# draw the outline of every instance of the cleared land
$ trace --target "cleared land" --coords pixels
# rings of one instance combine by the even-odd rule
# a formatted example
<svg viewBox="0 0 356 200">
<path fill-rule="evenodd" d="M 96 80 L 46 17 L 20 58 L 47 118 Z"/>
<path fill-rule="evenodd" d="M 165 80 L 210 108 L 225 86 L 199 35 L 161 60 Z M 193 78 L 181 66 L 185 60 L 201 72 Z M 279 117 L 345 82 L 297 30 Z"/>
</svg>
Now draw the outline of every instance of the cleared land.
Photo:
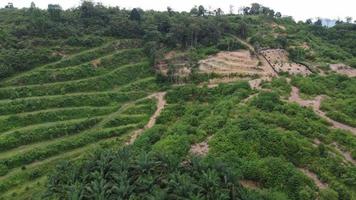
<svg viewBox="0 0 356 200">
<path fill-rule="evenodd" d="M 349 77 L 356 77 L 356 69 L 352 68 L 351 67 L 344 64 L 330 64 L 330 68 L 331 70 L 336 72 L 337 73 L 348 76 Z"/>
<path fill-rule="evenodd" d="M 288 52 L 283 49 L 269 49 L 261 51 L 261 53 L 278 73 L 283 72 L 289 73 L 291 75 L 296 75 L 298 74 L 303 75 L 307 75 L 311 74 L 311 72 L 306 66 L 289 61 L 288 56 Z"/>
</svg>

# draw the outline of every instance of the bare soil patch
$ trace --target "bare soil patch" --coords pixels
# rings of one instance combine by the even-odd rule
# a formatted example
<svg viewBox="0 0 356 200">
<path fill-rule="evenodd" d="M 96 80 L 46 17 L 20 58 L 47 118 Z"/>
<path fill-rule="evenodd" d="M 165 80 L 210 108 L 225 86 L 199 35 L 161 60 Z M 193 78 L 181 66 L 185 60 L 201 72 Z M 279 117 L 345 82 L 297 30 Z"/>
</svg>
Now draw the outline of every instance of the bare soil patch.
<svg viewBox="0 0 356 200">
<path fill-rule="evenodd" d="M 268 71 L 260 62 L 257 56 L 251 55 L 250 51 L 246 50 L 238 50 L 240 51 L 226 52 L 228 51 L 219 52 L 218 54 L 210 56 L 206 59 L 199 61 L 199 70 L 204 73 L 214 73 L 222 75 L 236 74 L 240 75 L 251 76 L 272 76 L 273 74 Z"/>
<path fill-rule="evenodd" d="M 195 144 L 191 146 L 190 153 L 196 155 L 200 156 L 204 156 L 208 153 L 209 149 L 209 147 L 208 143 L 211 138 L 213 137 L 211 136 L 209 136 L 205 141 Z"/>
<path fill-rule="evenodd" d="M 286 72 L 290 74 L 291 75 L 298 75 L 296 74 L 305 75 L 303 76 L 308 75 L 312 73 L 306 66 L 292 62 L 290 62 L 288 56 L 288 52 L 283 49 L 269 49 L 261 51 L 261 53 L 268 61 L 277 72 Z"/>
<path fill-rule="evenodd" d="M 316 186 L 320 189 L 324 189 L 328 187 L 328 184 L 326 183 L 324 183 L 320 180 L 319 180 L 318 176 L 314 173 L 308 170 L 309 169 L 301 168 L 297 168 L 308 177 L 313 180 Z"/>
<path fill-rule="evenodd" d="M 262 89 L 261 87 L 261 83 L 264 81 L 271 81 L 271 77 L 264 77 L 257 79 L 253 79 L 249 81 L 248 82 L 252 90 L 253 89 Z"/>
<path fill-rule="evenodd" d="M 96 59 L 92 61 L 91 62 L 92 66 L 95 68 L 96 68 L 101 65 L 101 59 Z"/>
<path fill-rule="evenodd" d="M 249 180 L 243 179 L 245 180 L 240 180 L 239 182 L 244 188 L 251 189 L 256 189 L 261 188 L 261 184 L 259 182 L 251 180 Z"/>
<path fill-rule="evenodd" d="M 353 68 L 344 64 L 330 64 L 330 68 L 331 70 L 336 72 L 337 73 L 348 76 L 349 77 L 356 77 L 356 69 Z"/>
<path fill-rule="evenodd" d="M 271 26 L 273 29 L 280 29 L 284 31 L 287 29 L 282 25 L 280 25 L 276 23 L 272 23 Z"/>
<path fill-rule="evenodd" d="M 167 52 L 164 56 L 164 58 L 160 59 L 155 65 L 155 70 L 165 76 L 168 76 L 169 74 L 173 76 L 182 77 L 186 77 L 190 75 L 191 74 L 191 70 L 189 66 L 189 59 L 185 53 L 174 51 L 169 51 L 171 52 Z"/>
<path fill-rule="evenodd" d="M 338 144 L 334 142 L 333 144 L 332 144 L 335 149 L 343 156 L 345 160 L 353 164 L 354 165 L 356 165 L 356 160 L 352 159 L 354 158 L 352 157 L 350 152 L 343 151 L 339 146 Z"/>
</svg>

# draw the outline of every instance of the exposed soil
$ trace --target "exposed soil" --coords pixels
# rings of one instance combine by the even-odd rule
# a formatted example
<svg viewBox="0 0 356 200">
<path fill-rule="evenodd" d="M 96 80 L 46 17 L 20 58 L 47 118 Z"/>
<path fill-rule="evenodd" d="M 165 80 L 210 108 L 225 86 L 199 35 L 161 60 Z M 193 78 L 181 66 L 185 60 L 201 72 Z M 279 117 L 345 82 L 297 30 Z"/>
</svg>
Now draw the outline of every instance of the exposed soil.
<svg viewBox="0 0 356 200">
<path fill-rule="evenodd" d="M 280 25 L 276 23 L 272 23 L 271 26 L 273 29 L 277 29 L 278 28 L 284 31 L 287 29 L 282 25 Z"/>
<path fill-rule="evenodd" d="M 265 73 L 262 67 L 258 67 L 258 61 L 257 57 L 251 55 L 249 51 L 245 50 L 239 50 L 241 51 L 227 52 L 228 51 L 219 52 L 218 54 L 210 56 L 206 59 L 199 61 L 199 71 L 207 73 L 213 73 L 225 75 L 230 74 L 253 75 L 264 75 Z"/>
<path fill-rule="evenodd" d="M 265 57 L 256 52 L 253 46 L 247 42 L 243 40 L 239 39 L 241 38 L 236 38 L 236 39 L 247 47 L 248 47 L 248 49 L 256 55 L 257 55 L 258 59 L 261 63 L 261 65 L 264 69 L 264 70 L 268 72 L 269 75 L 270 73 L 272 77 L 277 76 L 278 76 L 278 74 L 275 70 L 265 58 Z"/>
<path fill-rule="evenodd" d="M 322 142 L 318 139 L 316 137 L 313 141 L 312 145 L 315 147 L 318 147 L 321 143 Z"/>
<path fill-rule="evenodd" d="M 328 121 L 334 128 L 342 129 L 350 132 L 354 135 L 356 135 L 356 128 L 346 125 L 331 119 L 330 118 L 326 116 L 326 113 L 320 110 L 320 106 L 321 102 L 324 97 L 325 96 L 320 96 L 320 95 L 316 97 L 312 100 L 305 100 L 301 98 L 300 99 L 299 89 L 293 86 L 292 89 L 289 99 L 289 101 L 298 103 L 299 104 L 304 107 L 312 107 L 312 108 L 315 112 L 317 114 L 321 117 Z"/>
<path fill-rule="evenodd" d="M 354 165 L 356 165 L 356 160 L 353 159 L 350 152 L 348 152 L 341 150 L 338 144 L 334 142 L 333 145 L 334 148 L 343 156 L 346 161 L 348 161 Z"/>
<path fill-rule="evenodd" d="M 324 182 L 320 181 L 316 174 L 312 172 L 307 169 L 303 168 L 297 168 L 302 172 L 308 177 L 313 180 L 316 186 L 320 189 L 324 189 L 328 187 L 328 184 L 326 183 L 322 183 Z"/>
<path fill-rule="evenodd" d="M 239 182 L 244 188 L 251 189 L 256 189 L 261 188 L 261 184 L 259 182 L 250 180 L 247 180 L 243 179 L 245 180 L 240 180 Z"/>
<path fill-rule="evenodd" d="M 168 76 L 168 73 L 172 73 L 173 76 L 182 77 L 186 77 L 190 75 L 191 71 L 189 65 L 189 59 L 185 53 L 173 51 L 169 51 L 171 52 L 167 52 L 164 56 L 164 58 L 160 59 L 155 65 L 155 70 L 165 76 Z M 170 66 L 172 71 L 173 69 L 174 71 L 169 72 Z"/>
<path fill-rule="evenodd" d="M 200 156 L 204 156 L 208 153 L 209 149 L 209 147 L 208 143 L 211 138 L 213 137 L 211 136 L 209 136 L 205 141 L 195 144 L 191 146 L 190 153 L 196 155 Z"/>
<path fill-rule="evenodd" d="M 152 116 L 150 118 L 148 122 L 145 126 L 144 128 L 134 131 L 130 138 L 128 142 L 126 142 L 126 145 L 132 144 L 145 130 L 151 128 L 155 125 L 157 117 L 159 116 L 161 112 L 164 108 L 166 104 L 166 102 L 164 98 L 166 93 L 167 92 L 157 92 L 159 93 L 155 93 L 147 97 L 148 98 L 156 98 L 157 100 L 157 106 L 156 110 Z"/>
<path fill-rule="evenodd" d="M 249 85 L 250 85 L 251 89 L 262 89 L 261 87 L 261 83 L 264 81 L 271 81 L 271 77 L 262 77 L 264 78 L 255 79 L 248 81 Z"/>
<path fill-rule="evenodd" d="M 290 62 L 288 56 L 288 52 L 283 49 L 269 49 L 261 51 L 261 53 L 269 62 L 272 66 L 278 73 L 281 72 L 286 72 L 290 74 L 291 75 L 298 75 L 296 74 L 305 75 L 303 76 L 308 75 L 312 73 L 306 66 L 292 62 Z"/>
<path fill-rule="evenodd" d="M 91 62 L 92 66 L 95 68 L 97 68 L 101 63 L 101 59 L 97 59 L 92 61 Z"/>
<path fill-rule="evenodd" d="M 353 68 L 344 64 L 330 64 L 330 68 L 331 70 L 336 72 L 337 73 L 348 76 L 349 77 L 356 77 L 356 69 Z"/>
</svg>

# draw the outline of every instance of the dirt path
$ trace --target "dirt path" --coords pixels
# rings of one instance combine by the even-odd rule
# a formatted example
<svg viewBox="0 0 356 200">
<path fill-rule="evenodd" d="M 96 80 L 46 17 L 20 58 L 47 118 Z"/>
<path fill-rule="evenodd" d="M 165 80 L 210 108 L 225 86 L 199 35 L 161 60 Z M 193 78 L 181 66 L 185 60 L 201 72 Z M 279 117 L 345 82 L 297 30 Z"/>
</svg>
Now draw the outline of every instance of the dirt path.
<svg viewBox="0 0 356 200">
<path fill-rule="evenodd" d="M 345 130 L 350 132 L 354 135 L 356 135 L 356 128 L 346 125 L 331 119 L 330 118 L 326 116 L 326 113 L 320 110 L 320 106 L 321 102 L 324 97 L 320 95 L 316 97 L 312 100 L 305 100 L 301 98 L 300 97 L 300 93 L 298 88 L 293 86 L 292 89 L 289 99 L 290 102 L 295 102 L 304 107 L 312 107 L 316 114 L 323 118 L 327 121 L 332 124 L 333 128 L 336 128 Z"/>
<path fill-rule="evenodd" d="M 324 189 L 328 187 L 328 184 L 321 182 L 315 173 L 312 172 L 307 169 L 303 168 L 297 168 L 308 177 L 313 180 L 316 186 L 320 189 Z"/>
<path fill-rule="evenodd" d="M 148 122 L 145 126 L 146 127 L 134 131 L 129 140 L 129 141 L 126 142 L 126 145 L 132 144 L 145 130 L 151 128 L 155 125 L 157 117 L 159 116 L 161 112 L 164 108 L 166 104 L 165 96 L 166 92 L 157 92 L 159 93 L 155 93 L 147 97 L 148 98 L 156 98 L 157 100 L 157 108 L 155 112 L 150 118 Z"/>
</svg>

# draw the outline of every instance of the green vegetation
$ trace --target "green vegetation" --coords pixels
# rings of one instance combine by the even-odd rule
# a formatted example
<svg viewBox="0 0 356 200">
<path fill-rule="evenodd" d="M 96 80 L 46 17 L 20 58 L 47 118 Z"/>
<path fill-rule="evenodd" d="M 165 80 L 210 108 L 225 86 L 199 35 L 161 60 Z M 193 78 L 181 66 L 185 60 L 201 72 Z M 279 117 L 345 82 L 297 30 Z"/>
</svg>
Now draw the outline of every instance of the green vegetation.
<svg viewBox="0 0 356 200">
<path fill-rule="evenodd" d="M 335 27 L 329 28 L 307 22 L 296 22 L 290 17 L 282 17 L 281 13 L 256 3 L 243 9 L 243 14 L 224 14 L 221 9 L 208 10 L 202 6 L 195 7 L 189 12 L 176 12 L 169 8 L 165 11 L 144 11 L 138 8 L 130 10 L 83 1 L 78 8 L 64 10 L 58 5 L 49 5 L 47 10 L 41 10 L 33 4 L 28 9 L 6 8 L 0 9 L 0 129 L 0 199 L 191 199 L 298 200 L 352 200 L 356 198 L 356 138 L 353 132 L 337 129 L 330 121 L 334 120 L 350 128 L 356 128 L 356 79 L 330 72 L 329 63 L 343 63 L 355 67 L 356 25 L 349 22 L 339 22 Z M 280 48 L 288 50 L 290 60 L 307 65 L 314 74 L 307 76 L 292 76 L 285 73 L 268 80 L 256 75 L 247 78 L 262 78 L 261 88 L 251 89 L 245 76 L 238 81 L 213 85 L 208 83 L 209 79 L 222 77 L 216 74 L 202 74 L 198 67 L 198 61 L 221 51 L 249 50 L 257 59 L 261 49 Z M 289 100 L 293 87 L 300 89 L 301 98 L 314 98 L 322 94 L 320 110 L 304 107 Z M 182 67 L 189 72 L 186 76 L 179 74 Z M 166 67 L 167 75 L 158 69 L 160 65 Z M 237 74 L 227 74 L 232 77 L 239 78 Z"/>
<path fill-rule="evenodd" d="M 329 117 L 337 121 L 356 127 L 356 101 L 355 97 L 356 93 L 356 79 L 338 75 L 331 75 L 327 76 L 323 76 L 301 77 L 295 77 L 292 83 L 300 88 L 301 92 L 302 92 L 308 95 L 327 95 L 326 99 L 321 103 L 321 109 L 326 112 Z"/>
</svg>

